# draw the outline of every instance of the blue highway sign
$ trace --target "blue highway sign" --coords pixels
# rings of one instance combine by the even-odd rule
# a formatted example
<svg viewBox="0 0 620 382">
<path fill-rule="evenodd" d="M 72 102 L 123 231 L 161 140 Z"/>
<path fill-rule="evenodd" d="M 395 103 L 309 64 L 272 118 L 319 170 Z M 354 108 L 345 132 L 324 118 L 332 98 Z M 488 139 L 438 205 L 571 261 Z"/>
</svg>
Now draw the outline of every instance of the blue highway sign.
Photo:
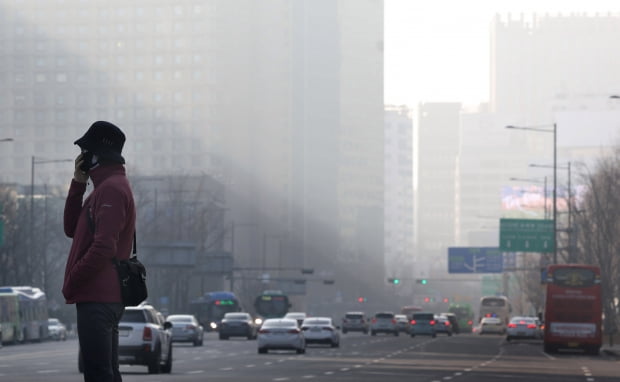
<svg viewBox="0 0 620 382">
<path fill-rule="evenodd" d="M 448 261 L 449 273 L 502 273 L 504 258 L 502 253 L 498 247 L 450 247 L 448 250 Z"/>
</svg>

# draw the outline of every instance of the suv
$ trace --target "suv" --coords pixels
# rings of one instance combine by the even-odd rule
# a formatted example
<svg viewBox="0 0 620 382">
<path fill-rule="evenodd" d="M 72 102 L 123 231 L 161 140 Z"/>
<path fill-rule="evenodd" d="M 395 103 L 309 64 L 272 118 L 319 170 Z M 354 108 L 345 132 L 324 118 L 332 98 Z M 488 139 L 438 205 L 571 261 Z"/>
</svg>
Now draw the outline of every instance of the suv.
<svg viewBox="0 0 620 382">
<path fill-rule="evenodd" d="M 142 305 L 135 307 L 126 307 L 119 324 L 119 364 L 146 365 L 150 374 L 157 374 L 161 372 L 170 373 L 172 368 L 172 324 L 164 320 L 162 315 L 150 305 Z"/>
<path fill-rule="evenodd" d="M 368 320 L 364 312 L 347 312 L 342 320 L 342 333 L 345 334 L 350 331 L 359 331 L 367 334 L 369 329 Z"/>
<path fill-rule="evenodd" d="M 412 318 L 410 324 L 410 336 L 415 338 L 415 335 L 429 335 L 434 338 L 436 335 L 436 327 L 435 329 L 436 322 L 434 314 L 430 313 L 417 312 L 412 314 Z"/>
<path fill-rule="evenodd" d="M 371 321 L 370 330 L 372 336 L 374 336 L 378 333 L 390 333 L 395 336 L 399 336 L 399 332 L 397 324 L 394 313 L 390 312 L 377 312 Z"/>
</svg>

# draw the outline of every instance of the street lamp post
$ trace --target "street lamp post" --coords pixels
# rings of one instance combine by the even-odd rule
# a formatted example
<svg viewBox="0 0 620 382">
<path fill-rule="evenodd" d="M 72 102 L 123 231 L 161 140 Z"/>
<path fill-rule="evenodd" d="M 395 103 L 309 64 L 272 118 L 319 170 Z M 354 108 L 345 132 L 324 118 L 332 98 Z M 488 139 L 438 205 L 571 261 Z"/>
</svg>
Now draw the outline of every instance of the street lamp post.
<svg viewBox="0 0 620 382">
<path fill-rule="evenodd" d="M 547 128 L 551 125 L 525 127 L 509 125 L 505 128 L 514 129 L 527 130 L 543 132 L 553 132 L 553 192 L 552 196 L 553 200 L 553 238 L 554 242 L 553 259 L 553 263 L 557 265 L 557 123 L 552 123 L 552 131 Z"/>
<path fill-rule="evenodd" d="M 567 170 L 568 174 L 568 190 L 567 194 L 568 218 L 568 227 L 567 231 L 568 237 L 568 256 L 569 260 L 572 258 L 571 253 L 571 239 L 572 231 L 571 233 L 572 225 L 572 203 L 571 166 L 571 162 L 569 161 L 566 166 L 558 166 L 556 161 L 553 166 L 545 165 L 534 164 L 530 164 L 530 167 L 547 168 L 553 167 L 554 171 L 554 179 L 557 169 Z"/>
</svg>

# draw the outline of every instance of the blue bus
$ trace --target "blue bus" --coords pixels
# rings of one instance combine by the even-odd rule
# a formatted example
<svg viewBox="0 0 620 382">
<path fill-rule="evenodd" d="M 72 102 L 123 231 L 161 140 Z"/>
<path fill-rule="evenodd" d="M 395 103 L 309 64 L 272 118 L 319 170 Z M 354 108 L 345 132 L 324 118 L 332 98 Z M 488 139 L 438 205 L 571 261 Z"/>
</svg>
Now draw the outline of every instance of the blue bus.
<svg viewBox="0 0 620 382">
<path fill-rule="evenodd" d="M 233 292 L 227 291 L 215 291 L 213 292 L 207 292 L 202 296 L 190 302 L 190 311 L 197 319 L 206 330 L 213 331 L 217 330 L 224 315 L 229 312 L 235 312 L 242 311 L 240 303 L 238 299 Z"/>
<path fill-rule="evenodd" d="M 0 288 L 0 296 L 17 296 L 17 305 L 18 317 L 10 319 L 10 325 L 14 326 L 12 339 L 7 337 L 7 341 L 13 342 L 40 341 L 48 338 L 48 321 L 47 302 L 45 293 L 39 288 L 28 286 L 5 286 Z M 9 301 L 8 304 L 11 304 L 12 297 L 7 297 L 5 301 Z M 6 314 L 11 314 L 8 310 Z M 4 328 L 4 319 L 3 321 L 3 330 Z M 8 306 L 3 303 L 3 306 Z"/>
</svg>

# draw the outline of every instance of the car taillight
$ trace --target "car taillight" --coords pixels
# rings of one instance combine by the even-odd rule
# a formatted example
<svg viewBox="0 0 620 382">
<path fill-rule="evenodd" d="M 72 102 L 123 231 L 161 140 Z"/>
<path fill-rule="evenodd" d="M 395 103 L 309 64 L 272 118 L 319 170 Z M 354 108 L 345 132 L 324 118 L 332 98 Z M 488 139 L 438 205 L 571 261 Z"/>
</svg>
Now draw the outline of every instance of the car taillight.
<svg viewBox="0 0 620 382">
<path fill-rule="evenodd" d="M 469 325 L 473 325 L 473 321 L 471 320 L 470 320 L 466 323 Z"/>
<path fill-rule="evenodd" d="M 450 324 L 450 322 L 446 321 L 444 322 L 445 326 L 449 326 Z"/>
<path fill-rule="evenodd" d="M 196 328 L 192 325 L 186 325 L 186 326 L 185 328 L 189 330 L 193 330 Z"/>
<path fill-rule="evenodd" d="M 436 323 L 436 321 L 435 320 L 431 320 L 430 323 L 430 325 L 435 325 Z"/>
<path fill-rule="evenodd" d="M 147 327 L 144 328 L 143 333 L 143 340 L 146 341 L 150 341 L 153 339 L 152 336 L 152 332 L 151 328 L 147 326 Z"/>
<path fill-rule="evenodd" d="M 288 333 L 292 334 L 296 334 L 300 333 L 300 330 L 298 329 L 290 329 L 292 330 L 288 330 Z"/>
<path fill-rule="evenodd" d="M 373 324 L 377 322 L 377 319 L 375 318 L 373 318 L 371 322 L 373 323 Z"/>
<path fill-rule="evenodd" d="M 333 331 L 333 328 L 329 327 L 324 327 L 321 329 L 329 331 Z"/>
<path fill-rule="evenodd" d="M 410 323 L 411 325 L 415 325 L 416 324 L 416 320 L 411 320 Z"/>
<path fill-rule="evenodd" d="M 257 333 L 262 334 L 266 334 L 270 333 L 270 331 L 266 329 L 262 329 Z"/>
<path fill-rule="evenodd" d="M 529 329 L 535 329 L 536 327 L 536 325 L 534 324 L 528 324 L 527 327 Z"/>
<path fill-rule="evenodd" d="M 518 324 L 522 324 L 523 325 L 527 323 L 523 320 L 522 320 L 518 322 L 520 323 Z"/>
<path fill-rule="evenodd" d="M 515 328 L 518 326 L 514 323 L 509 323 L 508 326 L 508 328 Z"/>
<path fill-rule="evenodd" d="M 392 319 L 392 323 L 395 324 L 396 324 L 396 320 L 394 319 Z"/>
</svg>

